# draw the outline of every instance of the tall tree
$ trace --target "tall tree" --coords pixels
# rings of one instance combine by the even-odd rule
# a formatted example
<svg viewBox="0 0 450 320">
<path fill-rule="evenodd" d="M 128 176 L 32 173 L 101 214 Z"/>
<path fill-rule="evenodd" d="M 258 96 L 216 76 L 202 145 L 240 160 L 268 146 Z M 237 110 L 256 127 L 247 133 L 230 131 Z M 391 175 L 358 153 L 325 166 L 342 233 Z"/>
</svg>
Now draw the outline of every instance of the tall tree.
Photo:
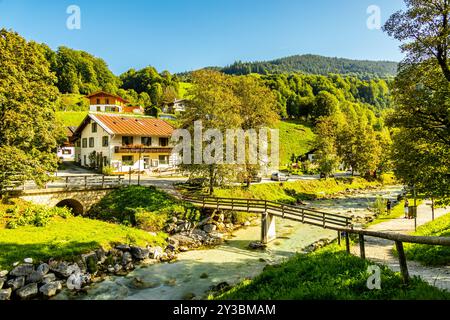
<svg viewBox="0 0 450 320">
<path fill-rule="evenodd" d="M 56 148 L 64 135 L 55 118 L 56 102 L 58 98 L 58 90 L 54 85 L 56 81 L 55 75 L 50 72 L 50 67 L 42 47 L 34 42 L 28 42 L 16 33 L 2 29 L 0 33 L 0 166 L 1 177 L 0 191 L 12 181 L 32 179 L 40 184 L 49 179 L 48 173 L 55 172 L 57 165 Z"/>
<path fill-rule="evenodd" d="M 406 0 L 407 11 L 395 13 L 388 21 L 384 28 L 390 35 L 403 42 L 402 49 L 407 53 L 407 57 L 402 63 L 394 84 L 394 98 L 396 105 L 395 112 L 389 117 L 389 123 L 398 128 L 394 140 L 392 158 L 396 174 L 405 184 L 414 185 L 422 191 L 435 197 L 446 199 L 450 202 L 450 165 L 448 161 L 450 150 L 450 73 L 448 57 L 450 50 L 450 29 L 449 25 L 450 17 L 450 0 Z"/>
<path fill-rule="evenodd" d="M 417 64 L 428 60 L 433 59 L 438 63 L 446 79 L 450 82 L 450 68 L 448 59 L 450 52 L 450 0 L 405 0 L 407 10 L 394 13 L 385 24 L 384 29 L 389 35 L 402 42 L 404 42 L 400 48 L 407 53 L 407 59 L 402 63 L 413 64 Z"/>
</svg>

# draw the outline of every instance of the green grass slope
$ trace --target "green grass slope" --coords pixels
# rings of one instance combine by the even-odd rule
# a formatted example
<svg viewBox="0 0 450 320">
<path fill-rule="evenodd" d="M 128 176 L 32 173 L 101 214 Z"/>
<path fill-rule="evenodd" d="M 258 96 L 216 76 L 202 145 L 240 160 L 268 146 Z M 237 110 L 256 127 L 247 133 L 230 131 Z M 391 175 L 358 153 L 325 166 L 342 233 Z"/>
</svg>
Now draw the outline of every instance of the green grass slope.
<svg viewBox="0 0 450 320">
<path fill-rule="evenodd" d="M 217 300 L 371 300 L 438 299 L 450 299 L 450 293 L 441 291 L 429 285 L 418 278 L 414 278 L 408 286 L 403 285 L 401 276 L 384 266 L 380 266 L 381 270 L 381 290 L 370 290 L 367 286 L 367 281 L 369 277 L 368 268 L 373 263 L 355 256 L 347 254 L 342 246 L 332 245 L 310 254 L 300 254 L 279 265 L 266 267 L 265 271 L 253 280 L 246 280 L 230 290 L 218 296 Z"/>
<path fill-rule="evenodd" d="M 291 155 L 294 154 L 297 156 L 302 155 L 306 153 L 312 149 L 312 144 L 315 138 L 315 134 L 313 132 L 311 127 L 306 125 L 293 122 L 280 121 L 276 129 L 279 129 L 280 147 L 280 165 L 284 166 L 291 162 L 290 161 Z"/>
<path fill-rule="evenodd" d="M 427 265 L 450 265 L 450 247 L 444 246 L 436 246 L 417 244 L 405 244 L 405 252 L 408 259 L 419 261 Z M 417 230 L 413 235 L 422 236 L 433 236 L 450 237 L 450 213 L 449 213 L 431 222 L 425 224 L 417 228 Z"/>
</svg>

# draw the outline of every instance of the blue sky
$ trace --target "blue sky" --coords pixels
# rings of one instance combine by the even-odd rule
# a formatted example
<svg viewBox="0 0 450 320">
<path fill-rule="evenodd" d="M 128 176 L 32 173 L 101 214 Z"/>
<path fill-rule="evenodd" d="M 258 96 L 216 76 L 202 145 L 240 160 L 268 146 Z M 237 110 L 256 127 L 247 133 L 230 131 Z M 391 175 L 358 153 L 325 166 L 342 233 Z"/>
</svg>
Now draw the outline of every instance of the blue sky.
<svg viewBox="0 0 450 320">
<path fill-rule="evenodd" d="M 115 74 L 119 74 L 131 68 L 139 69 L 151 64 L 161 71 L 181 72 L 208 66 L 225 66 L 237 60 L 247 61 L 266 60 L 297 54 L 313 53 L 327 56 L 377 60 L 401 60 L 403 56 L 398 48 L 399 43 L 391 39 L 380 30 L 369 30 L 366 23 L 369 16 L 366 11 L 370 5 L 377 5 L 381 10 L 382 23 L 394 12 L 404 7 L 403 0 L 131 0 L 125 1 L 107 0 L 0 0 L 0 27 L 12 28 L 28 39 L 46 43 L 54 49 L 62 45 L 89 52 L 105 60 Z M 70 30 L 66 27 L 67 7 L 72 4 L 81 7 L 81 30 Z"/>
</svg>

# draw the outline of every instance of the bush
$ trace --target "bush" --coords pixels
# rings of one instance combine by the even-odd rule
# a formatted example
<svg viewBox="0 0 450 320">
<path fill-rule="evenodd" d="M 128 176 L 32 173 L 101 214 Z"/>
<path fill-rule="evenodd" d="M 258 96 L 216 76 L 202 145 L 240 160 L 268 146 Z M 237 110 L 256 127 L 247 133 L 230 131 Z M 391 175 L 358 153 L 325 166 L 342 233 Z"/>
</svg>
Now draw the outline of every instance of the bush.
<svg viewBox="0 0 450 320">
<path fill-rule="evenodd" d="M 23 208 L 16 206 L 6 211 L 7 221 L 6 227 L 9 229 L 15 229 L 21 226 L 27 226 L 27 225 L 39 227 L 43 227 L 47 225 L 50 220 L 54 217 L 58 216 L 63 218 L 67 218 L 73 215 L 71 213 L 67 208 L 50 208 L 43 206 L 31 205 Z"/>
<path fill-rule="evenodd" d="M 105 175 L 112 175 L 114 173 L 115 169 L 113 167 L 109 166 L 104 166 L 102 169 L 102 174 Z"/>
<path fill-rule="evenodd" d="M 152 212 L 146 211 L 141 208 L 135 213 L 136 225 L 137 227 L 146 231 L 155 232 L 162 230 L 166 224 L 168 220 L 169 214 L 166 212 Z"/>
</svg>

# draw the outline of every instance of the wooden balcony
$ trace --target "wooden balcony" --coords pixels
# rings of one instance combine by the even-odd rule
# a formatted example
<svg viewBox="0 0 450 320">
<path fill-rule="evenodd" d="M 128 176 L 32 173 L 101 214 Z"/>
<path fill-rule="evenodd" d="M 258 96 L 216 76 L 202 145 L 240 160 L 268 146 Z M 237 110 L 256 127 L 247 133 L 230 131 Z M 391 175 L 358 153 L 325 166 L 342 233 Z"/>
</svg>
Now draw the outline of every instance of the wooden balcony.
<svg viewBox="0 0 450 320">
<path fill-rule="evenodd" d="M 147 153 L 145 154 L 158 153 L 169 154 L 173 151 L 173 147 L 156 147 L 136 146 L 116 146 L 114 150 L 115 153 Z"/>
</svg>

